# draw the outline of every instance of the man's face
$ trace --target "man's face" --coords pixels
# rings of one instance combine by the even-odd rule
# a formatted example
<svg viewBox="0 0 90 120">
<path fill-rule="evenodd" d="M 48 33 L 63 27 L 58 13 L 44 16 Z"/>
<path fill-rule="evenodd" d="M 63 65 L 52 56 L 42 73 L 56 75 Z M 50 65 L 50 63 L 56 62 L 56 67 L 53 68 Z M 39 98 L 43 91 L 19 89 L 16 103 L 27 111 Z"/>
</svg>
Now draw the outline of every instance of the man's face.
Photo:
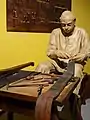
<svg viewBox="0 0 90 120">
<path fill-rule="evenodd" d="M 61 27 L 62 31 L 66 34 L 69 34 L 74 30 L 75 22 L 74 20 L 69 20 L 65 19 L 67 20 L 62 20 L 61 23 Z"/>
</svg>

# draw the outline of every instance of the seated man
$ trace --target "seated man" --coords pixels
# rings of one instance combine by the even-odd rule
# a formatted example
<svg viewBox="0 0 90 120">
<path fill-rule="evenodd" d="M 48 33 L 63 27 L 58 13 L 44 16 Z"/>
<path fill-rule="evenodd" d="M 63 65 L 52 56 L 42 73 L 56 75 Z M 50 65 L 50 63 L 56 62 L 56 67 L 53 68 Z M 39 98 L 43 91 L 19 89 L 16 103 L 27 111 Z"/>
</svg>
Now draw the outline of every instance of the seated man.
<svg viewBox="0 0 90 120">
<path fill-rule="evenodd" d="M 77 27 L 76 28 L 75 22 L 76 24 L 76 19 L 72 13 L 70 12 L 72 11 L 64 11 L 61 16 L 60 19 L 60 28 L 54 29 L 51 34 L 49 43 L 47 53 L 47 55 L 50 59 L 50 61 L 44 62 L 38 65 L 36 69 L 37 72 L 48 73 L 49 73 L 53 70 L 55 70 L 59 72 L 63 72 L 65 71 L 66 65 L 70 60 L 74 60 L 75 62 L 75 72 L 74 76 L 76 76 L 82 78 L 83 74 L 83 68 L 86 62 L 85 62 L 88 56 L 89 58 L 90 52 L 90 44 L 88 35 L 84 29 Z"/>
</svg>

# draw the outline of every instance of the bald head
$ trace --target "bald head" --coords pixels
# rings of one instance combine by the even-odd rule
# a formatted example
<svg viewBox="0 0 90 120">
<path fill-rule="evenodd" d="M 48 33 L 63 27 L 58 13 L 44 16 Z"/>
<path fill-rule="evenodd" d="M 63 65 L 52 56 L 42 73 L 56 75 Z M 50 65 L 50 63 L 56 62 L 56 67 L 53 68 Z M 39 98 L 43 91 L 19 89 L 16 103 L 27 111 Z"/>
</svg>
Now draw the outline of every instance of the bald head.
<svg viewBox="0 0 90 120">
<path fill-rule="evenodd" d="M 64 11 L 61 15 L 60 19 L 61 29 L 63 33 L 63 34 L 68 35 L 72 34 L 73 32 L 74 31 L 76 18 L 75 17 L 72 13 L 73 12 L 66 10 L 68 11 Z"/>
<path fill-rule="evenodd" d="M 60 19 L 61 23 L 63 21 L 71 21 L 76 20 L 75 16 L 73 15 L 71 11 L 65 10 L 67 11 L 64 11 L 61 15 Z"/>
</svg>

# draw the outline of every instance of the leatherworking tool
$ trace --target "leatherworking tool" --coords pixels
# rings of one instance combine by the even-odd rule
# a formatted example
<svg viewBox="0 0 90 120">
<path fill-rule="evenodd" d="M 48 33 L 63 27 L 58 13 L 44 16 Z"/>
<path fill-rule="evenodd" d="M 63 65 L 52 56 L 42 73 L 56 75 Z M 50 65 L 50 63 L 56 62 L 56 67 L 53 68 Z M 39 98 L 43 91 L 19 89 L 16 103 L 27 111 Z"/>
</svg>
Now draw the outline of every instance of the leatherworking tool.
<svg viewBox="0 0 90 120">
<path fill-rule="evenodd" d="M 50 85 L 46 82 L 42 82 L 44 83 L 36 83 L 24 84 L 19 84 L 13 85 L 9 85 L 8 88 L 11 87 L 24 87 L 37 86 L 41 85 L 45 86 L 49 86 Z"/>
<path fill-rule="evenodd" d="M 40 72 L 30 71 L 30 74 L 24 79 L 29 80 L 30 80 L 34 78 L 34 76 L 40 74 Z"/>
<path fill-rule="evenodd" d="M 48 82 L 49 84 L 53 84 L 54 82 L 54 81 L 58 80 L 58 77 L 54 77 L 50 78 L 52 77 L 48 78 L 47 77 L 43 78 L 45 77 L 41 77 L 39 78 L 35 78 L 34 80 L 34 78 L 29 81 L 32 83 L 44 82 Z"/>
<path fill-rule="evenodd" d="M 43 85 L 39 85 L 39 87 L 37 91 L 38 92 L 38 96 L 41 95 L 42 91 L 42 89 L 45 87 Z"/>
<path fill-rule="evenodd" d="M 48 74 L 39 72 L 31 71 L 30 70 L 30 74 L 24 79 L 28 80 L 32 80 L 31 79 L 35 80 L 42 79 L 43 78 L 43 74 L 44 75 L 48 76 L 51 77 L 55 78 L 53 77 L 57 78 L 61 76 L 62 75 L 54 74 Z M 34 77 L 38 75 L 42 75 L 42 77 L 40 78 L 41 77 L 37 78 Z"/>
<path fill-rule="evenodd" d="M 53 84 L 55 80 L 56 82 L 61 75 L 57 75 L 53 74 L 49 75 L 50 74 L 41 74 L 43 73 L 35 74 L 37 73 L 33 74 L 29 76 L 26 76 L 28 77 L 24 79 L 28 80 L 31 80 L 29 81 L 34 83 L 43 82 L 48 82 L 49 84 Z M 28 78 L 29 79 L 27 79 L 27 78 Z"/>
<path fill-rule="evenodd" d="M 49 84 L 53 84 L 54 82 L 55 81 L 51 78 L 45 78 L 44 80 L 44 78 L 40 80 L 35 80 L 31 82 L 33 83 L 44 82 L 48 82 Z"/>
</svg>

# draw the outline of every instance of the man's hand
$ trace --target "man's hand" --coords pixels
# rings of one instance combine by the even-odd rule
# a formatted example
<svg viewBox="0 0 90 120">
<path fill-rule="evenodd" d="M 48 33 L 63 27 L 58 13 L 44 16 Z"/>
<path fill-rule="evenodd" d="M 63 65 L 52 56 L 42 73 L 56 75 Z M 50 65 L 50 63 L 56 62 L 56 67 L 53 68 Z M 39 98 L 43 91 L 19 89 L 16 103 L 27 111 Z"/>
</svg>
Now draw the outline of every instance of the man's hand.
<svg viewBox="0 0 90 120">
<path fill-rule="evenodd" d="M 77 55 L 70 57 L 69 61 L 70 60 L 79 61 L 83 61 L 85 58 L 85 54 L 78 53 Z"/>
<path fill-rule="evenodd" d="M 66 58 L 66 59 L 71 57 L 69 54 L 63 51 L 58 50 L 56 53 L 57 57 Z"/>
</svg>

